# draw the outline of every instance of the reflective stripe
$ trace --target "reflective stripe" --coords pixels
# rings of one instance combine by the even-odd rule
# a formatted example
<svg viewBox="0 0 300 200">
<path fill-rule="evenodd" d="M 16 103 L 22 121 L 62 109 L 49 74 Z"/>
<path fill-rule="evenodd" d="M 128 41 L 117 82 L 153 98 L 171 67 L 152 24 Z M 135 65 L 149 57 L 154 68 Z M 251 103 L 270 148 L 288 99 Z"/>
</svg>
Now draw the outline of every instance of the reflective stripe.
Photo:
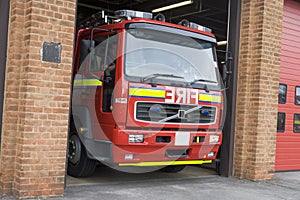
<svg viewBox="0 0 300 200">
<path fill-rule="evenodd" d="M 95 79 L 75 79 L 74 82 L 74 87 L 101 87 L 102 85 L 102 81 Z"/>
<path fill-rule="evenodd" d="M 153 88 L 137 87 L 131 86 L 129 89 L 129 94 L 131 97 L 148 98 L 154 98 L 165 99 L 166 95 L 166 90 L 163 88 Z M 221 96 L 218 94 L 213 94 L 199 93 L 198 96 L 198 101 L 200 102 L 216 104 L 220 104 L 221 102 Z"/>
<path fill-rule="evenodd" d="M 164 99 L 165 97 L 165 89 L 158 88 L 154 89 L 150 88 L 142 88 L 134 87 L 130 87 L 129 90 L 129 95 L 133 97 L 137 97 L 152 98 L 160 98 Z"/>
<path fill-rule="evenodd" d="M 200 93 L 199 96 L 199 102 L 206 102 L 217 103 L 217 104 L 221 103 L 221 96 L 217 94 L 208 94 Z"/>
<path fill-rule="evenodd" d="M 159 166 L 176 165 L 180 165 L 197 164 L 203 164 L 212 163 L 212 160 L 190 160 L 186 161 L 172 161 L 154 162 L 147 162 L 129 163 L 119 163 L 119 166 Z"/>
</svg>

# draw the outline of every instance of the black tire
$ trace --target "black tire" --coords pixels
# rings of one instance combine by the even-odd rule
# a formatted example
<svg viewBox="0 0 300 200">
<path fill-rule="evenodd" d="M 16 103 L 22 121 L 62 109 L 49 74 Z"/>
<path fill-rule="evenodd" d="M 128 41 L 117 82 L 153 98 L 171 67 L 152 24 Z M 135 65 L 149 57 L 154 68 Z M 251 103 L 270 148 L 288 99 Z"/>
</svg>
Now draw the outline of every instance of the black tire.
<svg viewBox="0 0 300 200">
<path fill-rule="evenodd" d="M 95 171 L 96 167 L 96 161 L 88 158 L 87 153 L 85 148 L 82 144 L 77 134 L 74 134 L 69 137 L 69 142 L 68 163 L 68 169 L 67 171 L 70 176 L 77 177 L 88 177 L 92 175 Z"/>
<path fill-rule="evenodd" d="M 167 166 L 161 169 L 162 172 L 172 173 L 176 173 L 181 171 L 187 166 L 183 165 L 170 165 L 168 166 Z"/>
</svg>

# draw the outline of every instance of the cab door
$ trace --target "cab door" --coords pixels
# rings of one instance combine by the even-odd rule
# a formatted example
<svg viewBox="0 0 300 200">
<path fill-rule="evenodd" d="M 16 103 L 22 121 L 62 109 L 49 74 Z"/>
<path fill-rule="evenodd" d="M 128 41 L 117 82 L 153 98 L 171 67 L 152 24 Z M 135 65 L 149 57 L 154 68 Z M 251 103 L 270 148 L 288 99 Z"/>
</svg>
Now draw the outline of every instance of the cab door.
<svg viewBox="0 0 300 200">
<path fill-rule="evenodd" d="M 92 123 L 93 135 L 93 139 L 107 140 L 111 140 L 113 128 L 115 127 L 115 123 L 112 115 L 111 104 L 113 92 L 115 81 L 115 65 L 113 69 L 110 63 L 116 63 L 116 57 L 110 55 L 111 51 L 112 45 L 118 42 L 118 35 L 114 34 L 114 35 L 107 33 L 102 33 L 99 35 L 95 35 L 93 39 L 95 42 L 95 46 L 88 56 L 88 65 L 85 72 L 85 77 L 88 82 L 84 92 L 86 96 L 86 103 L 90 113 Z"/>
</svg>

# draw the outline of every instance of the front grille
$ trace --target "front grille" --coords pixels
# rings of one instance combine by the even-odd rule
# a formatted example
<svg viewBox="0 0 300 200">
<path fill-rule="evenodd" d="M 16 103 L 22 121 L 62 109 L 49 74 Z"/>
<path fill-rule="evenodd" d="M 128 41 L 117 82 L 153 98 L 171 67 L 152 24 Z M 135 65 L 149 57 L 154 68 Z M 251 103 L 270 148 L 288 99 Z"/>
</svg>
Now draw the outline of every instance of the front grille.
<svg viewBox="0 0 300 200">
<path fill-rule="evenodd" d="M 136 120 L 151 122 L 175 123 L 181 123 L 204 124 L 211 124 L 215 122 L 216 116 L 216 107 L 204 106 L 198 108 L 198 105 L 191 105 L 169 104 L 164 103 L 142 102 L 137 102 L 135 110 L 136 114 Z"/>
<path fill-rule="evenodd" d="M 189 149 L 185 150 L 186 149 L 182 150 L 166 150 L 165 157 L 172 158 L 184 158 L 188 157 L 190 149 L 189 151 Z"/>
</svg>

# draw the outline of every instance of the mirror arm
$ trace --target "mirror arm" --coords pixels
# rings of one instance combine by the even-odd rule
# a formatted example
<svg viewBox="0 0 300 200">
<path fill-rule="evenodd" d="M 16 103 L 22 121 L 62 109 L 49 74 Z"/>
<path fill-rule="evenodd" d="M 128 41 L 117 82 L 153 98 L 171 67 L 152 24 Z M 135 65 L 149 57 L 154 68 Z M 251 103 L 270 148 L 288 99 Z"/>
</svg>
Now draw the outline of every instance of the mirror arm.
<svg viewBox="0 0 300 200">
<path fill-rule="evenodd" d="M 90 38 L 90 44 L 89 51 L 91 52 L 95 47 L 95 43 L 92 42 L 94 37 L 94 32 L 95 30 L 107 32 L 114 32 L 114 31 L 106 29 L 95 27 L 93 27 L 91 31 Z"/>
</svg>

